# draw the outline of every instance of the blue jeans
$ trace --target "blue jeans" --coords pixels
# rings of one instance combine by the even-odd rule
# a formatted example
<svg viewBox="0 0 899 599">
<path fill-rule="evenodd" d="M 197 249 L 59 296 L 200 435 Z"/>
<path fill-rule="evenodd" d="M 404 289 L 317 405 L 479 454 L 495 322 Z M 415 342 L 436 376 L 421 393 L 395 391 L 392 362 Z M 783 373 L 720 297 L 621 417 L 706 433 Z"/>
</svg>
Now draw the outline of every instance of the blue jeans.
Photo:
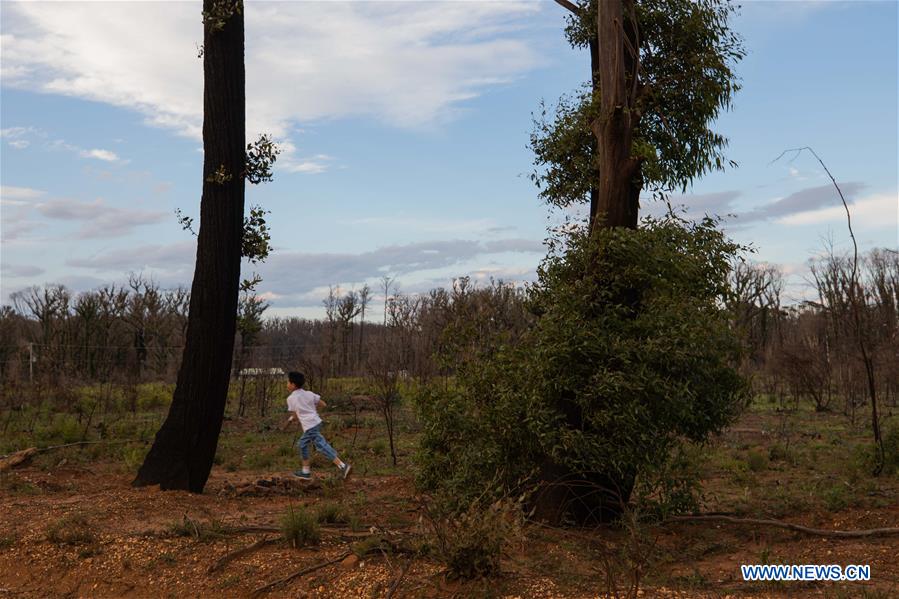
<svg viewBox="0 0 899 599">
<path fill-rule="evenodd" d="M 299 449 L 303 460 L 308 460 L 310 456 L 309 446 L 314 444 L 315 448 L 331 462 L 337 457 L 337 453 L 324 437 L 321 433 L 321 423 L 304 431 L 298 442 Z"/>
</svg>

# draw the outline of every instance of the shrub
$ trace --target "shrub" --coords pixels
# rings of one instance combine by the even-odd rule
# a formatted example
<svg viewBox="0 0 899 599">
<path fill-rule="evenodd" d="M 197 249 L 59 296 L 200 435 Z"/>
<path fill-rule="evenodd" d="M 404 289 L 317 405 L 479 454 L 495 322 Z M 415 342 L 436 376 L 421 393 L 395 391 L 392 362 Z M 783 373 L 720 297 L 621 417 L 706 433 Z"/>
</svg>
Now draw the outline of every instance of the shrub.
<svg viewBox="0 0 899 599">
<path fill-rule="evenodd" d="M 884 455 L 884 473 L 889 474 L 895 474 L 899 473 L 899 426 L 894 426 L 885 432 L 883 437 Z"/>
<path fill-rule="evenodd" d="M 776 461 L 783 461 L 795 465 L 796 459 L 794 452 L 784 445 L 776 444 L 769 449 L 769 460 L 773 462 Z"/>
<path fill-rule="evenodd" d="M 459 512 L 449 512 L 436 517 L 432 515 L 430 521 L 437 541 L 438 555 L 446 566 L 448 578 L 471 579 L 496 576 L 500 573 L 502 552 L 507 544 L 521 535 L 522 512 L 520 504 L 506 499 L 500 499 L 490 503 L 480 500 L 472 502 L 466 510 Z"/>
<path fill-rule="evenodd" d="M 377 456 L 382 456 L 386 455 L 388 448 L 388 444 L 386 439 L 378 438 L 370 442 L 369 447 L 370 451 Z"/>
<path fill-rule="evenodd" d="M 750 470 L 754 472 L 760 472 L 767 469 L 769 458 L 759 451 L 750 451 L 747 457 L 747 464 Z"/>
<path fill-rule="evenodd" d="M 318 523 L 325 524 L 348 523 L 348 519 L 342 505 L 335 503 L 324 503 L 317 508 L 317 519 Z"/>
<path fill-rule="evenodd" d="M 430 388 L 419 393 L 417 401 L 423 425 L 418 482 L 425 489 L 459 497 L 478 495 L 498 473 L 507 491 L 523 481 L 528 489 L 562 487 L 561 493 L 534 493 L 539 504 L 546 498 L 558 512 L 547 517 L 571 516 L 577 522 L 615 518 L 629 498 L 636 479 L 653 473 L 683 441 L 702 442 L 737 418 L 749 399 L 748 386 L 736 369 L 742 348 L 725 306 L 732 296 L 727 277 L 740 247 L 726 239 L 711 219 L 689 224 L 672 216 L 661 220 L 647 220 L 641 229 L 600 229 L 591 237 L 581 230 L 557 241 L 538 270 L 539 281 L 528 290 L 527 306 L 538 319 L 518 337 L 503 332 L 501 308 L 459 313 L 443 333 L 448 341 L 445 362 L 456 369 L 455 389 Z"/>
<path fill-rule="evenodd" d="M 47 539 L 52 542 L 58 544 L 76 545 L 93 543 L 95 540 L 95 535 L 91 526 L 83 514 L 70 514 L 52 523 L 48 526 L 46 531 Z"/>
<path fill-rule="evenodd" d="M 297 548 L 318 543 L 320 538 L 319 529 L 315 517 L 308 512 L 304 507 L 296 508 L 290 507 L 285 515 L 282 519 L 281 528 L 283 538 L 290 543 L 293 547 Z"/>
<path fill-rule="evenodd" d="M 828 510 L 833 511 L 838 511 L 847 507 L 850 502 L 849 494 L 846 487 L 842 484 L 836 484 L 825 491 L 823 495 L 824 503 Z"/>
<path fill-rule="evenodd" d="M 166 407 L 171 403 L 173 391 L 172 387 L 163 383 L 147 383 L 139 385 L 136 390 L 137 396 L 137 408 L 141 411 L 154 411 Z"/>
</svg>

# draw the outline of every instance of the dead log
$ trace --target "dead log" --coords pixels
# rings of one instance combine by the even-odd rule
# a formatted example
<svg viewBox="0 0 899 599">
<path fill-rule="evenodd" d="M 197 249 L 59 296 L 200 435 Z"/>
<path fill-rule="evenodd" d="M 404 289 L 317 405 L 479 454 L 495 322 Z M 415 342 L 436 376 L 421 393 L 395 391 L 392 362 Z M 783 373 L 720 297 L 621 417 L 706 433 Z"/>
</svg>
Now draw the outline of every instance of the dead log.
<svg viewBox="0 0 899 599">
<path fill-rule="evenodd" d="M 6 471 L 18 466 L 27 464 L 31 459 L 35 455 L 40 451 L 36 448 L 32 447 L 11 454 L 0 459 L 0 472 Z"/>
</svg>

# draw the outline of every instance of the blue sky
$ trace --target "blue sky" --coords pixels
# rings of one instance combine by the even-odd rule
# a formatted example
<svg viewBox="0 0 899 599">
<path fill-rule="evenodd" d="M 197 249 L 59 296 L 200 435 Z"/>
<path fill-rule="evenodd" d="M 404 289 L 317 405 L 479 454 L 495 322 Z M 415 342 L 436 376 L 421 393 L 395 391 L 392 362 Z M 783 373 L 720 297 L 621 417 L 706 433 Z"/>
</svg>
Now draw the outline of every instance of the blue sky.
<svg viewBox="0 0 899 599">
<path fill-rule="evenodd" d="M 559 216 L 540 203 L 530 179 L 532 157 L 527 147 L 532 115 L 541 99 L 551 102 L 584 82 L 588 57 L 563 41 L 564 12 L 554 2 L 247 2 L 248 137 L 271 131 L 285 146 L 273 183 L 248 187 L 248 201 L 269 208 L 275 252 L 260 271 L 272 314 L 319 315 L 328 284 L 357 289 L 385 274 L 396 276 L 405 292 L 423 291 L 462 275 L 529 281 L 543 253 L 542 238 Z M 130 271 L 151 275 L 164 286 L 189 285 L 193 266 L 194 240 L 175 222 L 174 209 L 198 215 L 201 177 L 202 65 L 196 54 L 202 35 L 198 2 L 3 2 L 0 166 L 2 238 L 0 299 L 27 286 L 61 282 L 78 291 L 125 280 Z M 820 166 L 808 154 L 770 164 L 785 149 L 809 144 L 821 155 L 851 198 L 856 232 L 863 248 L 897 245 L 897 2 L 767 2 L 749 1 L 734 24 L 744 37 L 748 55 L 737 69 L 744 87 L 716 127 L 730 138 L 730 155 L 740 167 L 704 178 L 675 203 L 686 204 L 689 214 L 736 213 L 728 228 L 738 240 L 756 245 L 758 260 L 780 264 L 791 276 L 790 295 L 802 297 L 805 263 L 831 236 L 838 250 L 848 249 L 844 214 Z"/>
</svg>

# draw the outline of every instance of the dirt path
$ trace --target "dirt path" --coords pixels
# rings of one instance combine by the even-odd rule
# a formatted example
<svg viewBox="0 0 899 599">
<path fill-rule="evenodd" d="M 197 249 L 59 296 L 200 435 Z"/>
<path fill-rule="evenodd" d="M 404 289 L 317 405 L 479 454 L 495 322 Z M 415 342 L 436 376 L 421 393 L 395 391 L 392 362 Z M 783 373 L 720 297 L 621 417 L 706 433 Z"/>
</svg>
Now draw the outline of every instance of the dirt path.
<svg viewBox="0 0 899 599">
<path fill-rule="evenodd" d="M 361 521 L 380 530 L 413 530 L 418 518 L 409 481 L 399 477 L 363 477 L 342 481 L 323 479 L 322 483 L 291 495 L 239 496 L 233 490 L 260 477 L 246 472 L 228 473 L 216 467 L 204 495 L 130 488 L 130 478 L 115 466 L 93 465 L 88 469 L 64 466 L 49 472 L 29 467 L 8 475 L 0 495 L 0 597 L 248 597 L 254 589 L 305 567 L 328 561 L 346 552 L 353 539 L 338 531 L 323 532 L 321 545 L 298 550 L 277 542 L 231 562 L 213 574 L 207 571 L 221 556 L 265 537 L 265 533 L 245 533 L 206 540 L 169 534 L 173 526 L 186 518 L 193 522 L 219 521 L 226 526 L 276 526 L 290 505 L 316 506 L 327 502 L 354 503 Z M 657 530 L 656 542 L 665 576 L 683 591 L 669 591 L 664 584 L 644 585 L 641 597 L 778 597 L 782 596 L 871 597 L 899 596 L 899 539 L 837 540 L 804 537 L 791 532 L 709 524 L 678 524 Z M 402 581 L 393 597 L 595 597 L 605 587 L 595 562 L 589 561 L 586 544 L 565 532 L 547 531 L 530 539 L 509 556 L 505 577 L 497 582 L 451 583 L 444 580 L 438 563 L 418 558 L 406 569 L 407 558 L 402 555 L 379 556 L 325 567 L 264 594 L 268 597 L 385 597 L 402 573 Z M 740 563 L 759 563 L 765 557 L 771 563 L 870 564 L 874 583 L 857 586 L 743 583 L 739 578 Z M 833 528 L 868 528 L 899 523 L 899 507 L 874 510 L 850 510 L 837 514 L 808 514 L 802 524 Z M 93 542 L 68 544 L 47 540 L 54 525 L 80 519 L 89 527 Z"/>
</svg>

